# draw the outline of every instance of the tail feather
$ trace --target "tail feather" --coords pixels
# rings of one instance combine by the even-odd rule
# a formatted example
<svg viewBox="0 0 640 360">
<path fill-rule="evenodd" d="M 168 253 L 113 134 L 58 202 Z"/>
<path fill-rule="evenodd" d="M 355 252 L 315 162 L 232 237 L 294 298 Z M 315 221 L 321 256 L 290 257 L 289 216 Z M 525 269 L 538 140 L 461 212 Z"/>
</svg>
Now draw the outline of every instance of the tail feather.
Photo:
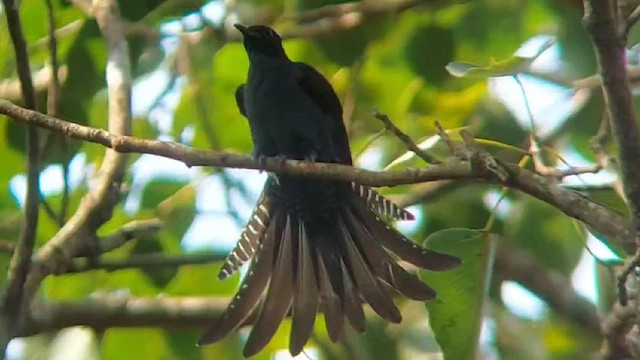
<svg viewBox="0 0 640 360">
<path fill-rule="evenodd" d="M 397 231 L 393 230 L 387 225 L 375 214 L 370 214 L 374 216 L 363 216 L 361 215 L 370 213 L 370 210 L 353 195 L 350 204 L 354 205 L 355 212 L 372 234 L 376 234 L 376 238 L 380 244 L 403 260 L 421 268 L 436 271 L 441 271 L 450 270 L 460 265 L 460 260 L 456 257 L 440 253 L 426 249 L 416 244 Z"/>
<path fill-rule="evenodd" d="M 358 220 L 367 217 L 374 217 L 375 215 L 368 211 L 363 213 L 359 213 L 357 218 L 351 211 L 357 210 L 357 206 L 345 209 L 345 217 L 349 219 L 354 227 L 360 225 L 363 231 L 355 239 L 359 249 L 367 258 L 372 269 L 378 277 L 386 282 L 402 294 L 410 299 L 423 301 L 435 298 L 435 291 L 426 284 L 397 264 L 395 260 L 391 256 L 379 243 L 375 241 L 372 231 L 364 226 L 366 222 Z"/>
<path fill-rule="evenodd" d="M 344 311 L 345 315 L 352 327 L 352 328 L 361 333 L 365 331 L 365 318 L 362 306 L 360 295 L 352 280 L 349 276 L 345 276 L 344 299 L 343 298 L 344 306 Z M 348 274 L 348 272 L 344 267 L 344 262 L 343 264 L 343 273 Z"/>
<path fill-rule="evenodd" d="M 343 325 L 344 322 L 343 317 L 342 306 L 339 295 L 335 291 L 331 283 L 330 273 L 328 271 L 327 266 L 323 257 L 319 250 L 316 254 L 317 266 L 318 282 L 320 293 L 320 307 L 324 313 L 325 325 L 330 339 L 334 342 L 338 342 L 341 338 Z"/>
<path fill-rule="evenodd" d="M 368 302 L 376 313 L 387 320 L 396 323 L 401 322 L 402 318 L 398 309 L 389 295 L 383 291 L 378 277 L 372 273 L 370 268 L 359 249 L 354 242 L 352 236 L 357 237 L 367 236 L 362 229 L 359 224 L 352 222 L 356 219 L 352 217 L 347 217 L 347 219 L 339 219 L 339 226 L 342 230 L 343 234 L 341 245 L 341 249 L 343 256 L 348 264 L 347 266 L 351 276 L 364 300 Z M 350 214 L 348 211 L 344 214 Z M 346 224 L 342 221 L 346 220 Z"/>
<path fill-rule="evenodd" d="M 240 239 L 234 249 L 228 255 L 218 275 L 219 280 L 223 280 L 232 275 L 247 261 L 252 258 L 269 226 L 271 217 L 269 211 L 271 207 L 272 199 L 270 195 L 263 191 L 251 215 L 245 228 L 241 234 Z"/>
<path fill-rule="evenodd" d="M 254 355 L 266 346 L 277 330 L 277 329 L 289 310 L 291 306 L 294 285 L 293 250 L 294 234 L 292 230 L 290 217 L 287 214 L 286 223 L 281 238 L 277 255 L 275 256 L 276 262 L 274 265 L 273 274 L 263 307 L 244 348 L 243 356 L 248 357 Z"/>
<path fill-rule="evenodd" d="M 380 216 L 398 220 L 414 220 L 415 218 L 412 213 L 400 207 L 371 188 L 367 186 L 353 182 L 351 182 L 351 186 L 354 192 L 356 192 L 360 197 L 366 201 L 367 205 L 372 211 Z"/>
<path fill-rule="evenodd" d="M 292 327 L 290 336 L 289 351 L 294 356 L 300 353 L 313 331 L 316 314 L 318 310 L 318 285 L 314 268 L 314 264 L 311 253 L 312 249 L 306 234 L 306 230 L 303 225 L 302 221 L 298 220 L 298 242 L 296 268 L 295 272 L 296 276 L 292 315 Z"/>
<path fill-rule="evenodd" d="M 227 277 L 246 261 L 252 259 L 248 274 L 242 282 L 240 290 L 220 319 L 205 332 L 200 343 L 205 344 L 219 341 L 251 318 L 256 321 L 244 349 L 244 356 L 250 356 L 262 350 L 272 338 L 283 318 L 289 313 L 292 318 L 292 330 L 290 334 L 289 352 L 293 355 L 299 354 L 313 332 L 316 314 L 319 310 L 323 312 L 328 335 L 333 342 L 339 342 L 343 335 L 345 318 L 356 331 L 365 331 L 365 319 L 362 302 L 368 303 L 375 312 L 388 321 L 398 323 L 403 319 L 393 300 L 398 293 L 412 299 L 423 301 L 435 298 L 434 290 L 396 263 L 396 257 L 423 268 L 434 270 L 450 269 L 460 264 L 457 258 L 425 249 L 415 244 L 388 226 L 379 218 L 410 219 L 412 215 L 396 206 L 366 186 L 352 184 L 352 187 L 321 183 L 320 189 L 305 183 L 294 183 L 294 193 L 284 192 L 278 183 L 270 183 L 263 193 L 238 244 L 221 270 L 220 278 Z M 319 201 L 325 201 L 316 208 L 312 206 Z"/>
<path fill-rule="evenodd" d="M 272 261 L 275 251 L 276 241 L 279 242 L 279 230 L 276 226 L 272 226 L 266 236 L 260 243 L 258 251 L 252 262 L 247 274 L 241 284 L 240 289 L 220 318 L 206 330 L 204 334 L 199 341 L 199 344 L 208 344 L 216 342 L 222 339 L 241 325 L 254 311 L 260 303 L 265 289 L 269 283 L 272 276 Z"/>
<path fill-rule="evenodd" d="M 342 304 L 343 291 L 343 280 L 342 263 L 340 258 L 333 248 L 333 239 L 322 236 L 324 230 L 314 229 L 319 231 L 310 239 L 316 248 L 316 258 L 318 274 L 318 282 L 320 289 L 320 306 L 324 313 L 324 320 L 330 340 L 337 343 L 342 337 L 342 330 L 344 323 L 344 316 Z"/>
</svg>

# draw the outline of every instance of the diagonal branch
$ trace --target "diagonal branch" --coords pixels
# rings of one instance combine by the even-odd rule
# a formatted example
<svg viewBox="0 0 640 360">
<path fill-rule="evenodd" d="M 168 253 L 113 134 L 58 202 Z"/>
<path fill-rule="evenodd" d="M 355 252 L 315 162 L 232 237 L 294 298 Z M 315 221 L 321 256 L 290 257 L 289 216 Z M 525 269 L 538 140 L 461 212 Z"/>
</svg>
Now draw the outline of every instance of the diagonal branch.
<svg viewBox="0 0 640 360">
<path fill-rule="evenodd" d="M 79 250 L 87 247 L 86 241 L 93 239 L 96 230 L 111 217 L 113 209 L 120 199 L 120 186 L 124 179 L 127 158 L 124 154 L 108 149 L 97 175 L 96 184 L 83 198 L 75 213 L 57 234 L 42 247 L 37 254 L 32 274 L 27 281 L 29 295 L 34 295 L 41 280 L 49 274 L 60 271 Z M 115 134 L 126 135 L 131 133 L 131 114 L 130 107 L 131 81 L 128 46 L 123 34 L 123 26 L 115 0 L 98 0 L 93 2 L 93 11 L 107 46 L 108 57 L 106 74 L 108 86 L 109 102 L 109 131 Z"/>
<path fill-rule="evenodd" d="M 27 175 L 27 191 L 25 205 L 25 221 L 21 230 L 19 241 L 12 257 L 7 275 L 6 290 L 3 297 L 0 312 L 0 358 L 4 358 L 6 348 L 13 335 L 15 328 L 20 322 L 23 310 L 27 308 L 28 299 L 25 295 L 25 283 L 31 267 L 31 261 L 37 233 L 39 200 L 39 148 L 39 128 L 32 124 L 28 124 L 26 141 L 28 154 Z M 22 97 L 27 108 L 36 110 L 36 99 L 31 74 L 25 39 L 23 35 L 18 6 L 13 0 L 3 0 L 4 10 L 15 54 L 17 69 L 21 87 Z"/>
</svg>

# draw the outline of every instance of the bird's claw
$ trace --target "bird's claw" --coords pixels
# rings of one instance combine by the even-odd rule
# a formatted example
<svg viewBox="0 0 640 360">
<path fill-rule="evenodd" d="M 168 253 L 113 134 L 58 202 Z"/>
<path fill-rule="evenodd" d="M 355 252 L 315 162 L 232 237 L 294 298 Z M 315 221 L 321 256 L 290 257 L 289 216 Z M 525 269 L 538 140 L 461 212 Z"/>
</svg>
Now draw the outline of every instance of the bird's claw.
<svg viewBox="0 0 640 360">
<path fill-rule="evenodd" d="M 261 173 L 266 170 L 267 161 L 268 157 L 262 154 L 254 153 L 253 156 L 254 160 L 258 163 L 259 171 Z"/>
<path fill-rule="evenodd" d="M 313 151 L 304 156 L 304 160 L 308 162 L 315 163 L 318 158 L 317 152 Z"/>
</svg>

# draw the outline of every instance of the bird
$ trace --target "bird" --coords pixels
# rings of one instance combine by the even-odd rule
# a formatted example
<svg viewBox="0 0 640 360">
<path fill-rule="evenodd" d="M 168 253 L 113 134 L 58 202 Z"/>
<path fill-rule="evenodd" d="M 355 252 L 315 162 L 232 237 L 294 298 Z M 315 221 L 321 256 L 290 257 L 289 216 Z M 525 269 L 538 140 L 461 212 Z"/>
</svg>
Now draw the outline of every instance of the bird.
<svg viewBox="0 0 640 360">
<path fill-rule="evenodd" d="M 249 266 L 237 292 L 224 312 L 206 329 L 199 342 L 202 346 L 220 341 L 244 325 L 253 324 L 242 353 L 248 358 L 265 348 L 286 316 L 292 317 L 288 351 L 294 356 L 303 350 L 314 330 L 316 314 L 323 313 L 330 341 L 340 342 L 346 323 L 359 332 L 366 331 L 363 304 L 367 304 L 381 317 L 393 323 L 401 323 L 402 317 L 392 298 L 400 294 L 414 300 L 425 301 L 435 298 L 435 290 L 398 264 L 399 259 L 420 268 L 436 271 L 452 270 L 461 264 L 460 258 L 427 249 L 414 243 L 388 224 L 393 220 L 413 220 L 413 215 L 384 197 L 370 187 L 353 182 L 312 178 L 298 175 L 270 174 L 237 244 L 224 262 L 218 277 L 224 279 L 232 275 L 247 261 Z M 328 80 L 311 65 L 290 60 L 285 51 L 279 33 L 267 26 L 234 24 L 241 33 L 250 64 L 246 83 L 238 86 L 235 96 L 240 113 L 247 118 L 254 147 L 253 156 L 259 160 L 269 157 L 307 161 L 353 165 L 348 136 L 342 119 L 342 104 Z"/>
</svg>

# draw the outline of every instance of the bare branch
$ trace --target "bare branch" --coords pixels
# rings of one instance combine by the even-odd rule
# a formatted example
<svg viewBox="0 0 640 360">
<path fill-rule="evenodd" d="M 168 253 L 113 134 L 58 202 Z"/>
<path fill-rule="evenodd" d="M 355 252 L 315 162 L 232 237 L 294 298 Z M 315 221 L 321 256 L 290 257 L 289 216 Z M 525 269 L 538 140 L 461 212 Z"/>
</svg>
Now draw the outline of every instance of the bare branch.
<svg viewBox="0 0 640 360">
<path fill-rule="evenodd" d="M 413 152 L 423 160 L 429 164 L 439 164 L 443 162 L 432 155 L 421 149 L 417 145 L 408 135 L 403 132 L 396 126 L 391 121 L 387 115 L 379 112 L 375 110 L 374 116 L 384 124 L 385 128 L 397 137 L 400 141 L 404 143 L 407 148 Z"/>
<path fill-rule="evenodd" d="M 152 269 L 160 267 L 175 267 L 187 265 L 193 265 L 208 264 L 213 262 L 224 261 L 227 255 L 226 253 L 198 253 L 169 256 L 163 253 L 151 254 L 135 254 L 126 259 L 122 260 L 76 259 L 70 267 L 66 270 L 65 274 L 82 272 L 92 270 L 103 270 L 108 272 L 134 268 L 143 268 Z"/>
<path fill-rule="evenodd" d="M 338 164 L 312 163 L 292 160 L 268 159 L 264 165 L 258 163 L 248 156 L 224 152 L 206 151 L 190 148 L 173 142 L 157 141 L 112 134 L 103 130 L 84 126 L 49 117 L 40 113 L 21 108 L 7 101 L 0 100 L 0 113 L 11 115 L 15 120 L 32 123 L 42 127 L 60 132 L 70 137 L 101 144 L 121 152 L 153 154 L 181 161 L 188 166 L 210 166 L 265 170 L 280 173 L 356 182 L 372 186 L 392 186 L 442 180 L 473 179 L 499 183 L 493 173 L 478 172 L 466 162 L 451 162 L 420 169 L 410 169 L 386 172 L 369 171 Z M 513 164 L 505 164 L 499 163 L 509 176 L 499 184 L 525 192 L 554 206 L 570 216 L 580 220 L 600 233 L 629 251 L 634 252 L 634 233 L 625 219 L 581 194 L 564 188 L 560 185 L 532 172 L 522 169 Z"/>
<path fill-rule="evenodd" d="M 25 221 L 21 230 L 19 241 L 13 254 L 7 276 L 7 286 L 1 306 L 0 321 L 0 358 L 4 358 L 6 348 L 21 318 L 29 298 L 25 296 L 25 285 L 31 266 L 33 250 L 36 238 L 38 222 L 38 212 L 40 195 L 39 186 L 40 149 L 39 140 L 39 130 L 37 126 L 30 124 L 27 128 L 27 136 L 26 140 L 28 156 L 27 175 L 27 191 L 25 205 Z M 26 108 L 36 110 L 36 96 L 32 81 L 28 55 L 19 13 L 18 4 L 11 0 L 3 0 L 5 14 L 15 54 L 22 95 Z"/>
<path fill-rule="evenodd" d="M 20 329 L 18 336 L 28 336 L 44 332 L 59 330 L 71 326 L 87 326 L 97 330 L 101 330 L 112 327 L 159 327 L 169 329 L 183 329 L 188 328 L 201 329 L 209 325 L 222 314 L 228 303 L 228 299 L 219 297 L 187 297 L 173 298 L 167 297 L 145 298 L 132 298 L 110 297 L 105 299 L 95 299 L 77 303 L 63 302 L 46 303 L 42 302 L 35 302 L 31 307 L 31 315 L 25 326 Z"/>
</svg>

